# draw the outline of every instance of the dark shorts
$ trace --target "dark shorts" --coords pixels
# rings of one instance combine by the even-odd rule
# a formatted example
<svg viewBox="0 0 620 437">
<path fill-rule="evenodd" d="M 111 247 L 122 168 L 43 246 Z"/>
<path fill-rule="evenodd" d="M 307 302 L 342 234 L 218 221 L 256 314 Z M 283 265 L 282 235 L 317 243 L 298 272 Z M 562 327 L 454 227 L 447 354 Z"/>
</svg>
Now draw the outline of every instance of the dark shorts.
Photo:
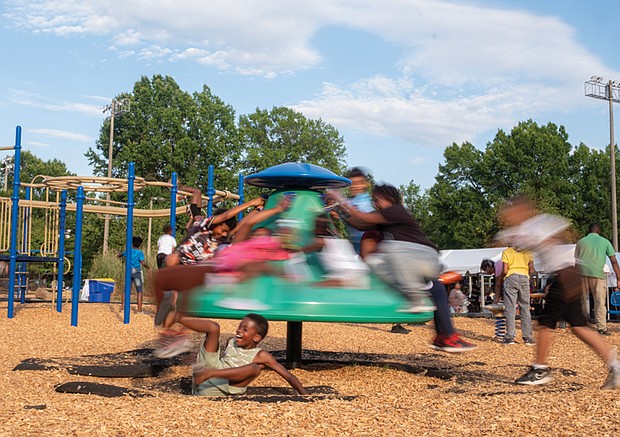
<svg viewBox="0 0 620 437">
<path fill-rule="evenodd" d="M 572 285 L 564 278 L 560 279 L 560 275 L 555 275 L 550 278 L 550 286 L 549 291 L 546 297 L 544 306 L 538 320 L 539 325 L 547 327 L 551 329 L 555 329 L 558 321 L 563 320 L 567 322 L 573 327 L 587 326 L 587 321 L 582 309 L 580 295 L 574 296 L 571 292 Z M 580 280 L 579 275 L 575 275 L 570 272 L 571 281 Z"/>
<path fill-rule="evenodd" d="M 156 257 L 156 260 L 158 268 L 159 269 L 163 268 L 165 264 L 165 258 L 168 256 L 164 253 L 158 253 Z"/>
<path fill-rule="evenodd" d="M 203 215 L 201 210 L 198 206 L 197 204 L 192 204 L 194 203 L 190 204 L 190 212 L 192 216 L 192 217 L 201 216 Z"/>
</svg>

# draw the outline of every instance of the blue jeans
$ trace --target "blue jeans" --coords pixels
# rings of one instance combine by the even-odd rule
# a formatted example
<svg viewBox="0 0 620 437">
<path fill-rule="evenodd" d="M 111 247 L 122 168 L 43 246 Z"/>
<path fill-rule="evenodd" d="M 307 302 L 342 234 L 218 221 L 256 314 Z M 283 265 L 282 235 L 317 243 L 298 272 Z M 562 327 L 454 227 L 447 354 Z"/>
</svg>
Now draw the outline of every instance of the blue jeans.
<svg viewBox="0 0 620 437">
<path fill-rule="evenodd" d="M 137 293 L 142 293 L 143 291 L 143 279 L 142 272 L 140 269 L 132 268 L 131 271 L 131 281 L 134 283 L 136 290 Z"/>
<path fill-rule="evenodd" d="M 437 280 L 433 280 L 431 289 L 429 291 L 436 307 L 434 314 L 434 320 L 436 333 L 439 335 L 444 335 L 448 336 L 453 334 L 456 332 L 452 324 L 447 294 L 445 287 L 442 283 Z"/>
</svg>

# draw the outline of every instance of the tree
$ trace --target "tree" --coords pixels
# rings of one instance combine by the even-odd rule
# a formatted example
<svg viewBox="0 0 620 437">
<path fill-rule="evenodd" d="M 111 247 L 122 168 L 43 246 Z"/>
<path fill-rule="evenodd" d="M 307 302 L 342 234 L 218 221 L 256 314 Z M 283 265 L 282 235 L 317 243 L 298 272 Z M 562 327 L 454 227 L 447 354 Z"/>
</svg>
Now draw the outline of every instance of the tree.
<svg viewBox="0 0 620 437">
<path fill-rule="evenodd" d="M 176 82 L 169 76 L 154 75 L 152 79 L 143 76 L 134 86 L 132 93 L 121 93 L 116 99 L 127 98 L 131 100 L 131 111 L 115 118 L 113 150 L 113 162 L 112 177 L 126 179 L 129 162 L 135 162 L 135 174 L 149 181 L 168 181 L 174 171 L 179 179 L 182 184 L 201 188 L 206 195 L 208 184 L 208 167 L 213 164 L 215 176 L 215 189 L 237 192 L 239 165 L 241 150 L 233 108 L 211 93 L 210 89 L 204 86 L 201 92 L 196 92 L 192 95 L 181 90 Z M 110 121 L 106 120 L 103 124 L 95 147 L 88 150 L 86 154 L 97 175 L 107 175 Z M 148 187 L 136 193 L 136 207 L 147 208 L 152 197 L 168 197 L 169 190 L 156 187 Z M 125 237 L 124 220 L 111 220 L 110 225 L 110 246 L 123 246 Z M 126 201 L 126 193 L 113 193 L 112 200 Z M 136 222 L 136 231 L 146 235 L 141 222 Z M 155 221 L 158 230 L 162 223 Z M 91 242 L 97 244 L 99 240 Z"/>
<path fill-rule="evenodd" d="M 113 154 L 113 177 L 126 178 L 128 162 L 135 162 L 135 174 L 149 180 L 168 181 L 174 171 L 185 185 L 197 186 L 206 191 L 208 165 L 215 165 L 217 189 L 236 191 L 237 182 L 238 162 L 241 150 L 235 123 L 235 111 L 204 86 L 202 91 L 191 95 L 181 90 L 172 77 L 156 75 L 151 79 L 143 77 L 135 84 L 132 94 L 121 94 L 118 98 L 129 98 L 131 102 L 131 111 L 115 119 Z M 107 175 L 110 121 L 103 124 L 95 149 L 89 149 L 86 155 L 98 175 Z"/>
<path fill-rule="evenodd" d="M 500 130 L 482 152 L 469 143 L 449 146 L 444 153 L 445 163 L 439 166 L 436 182 L 429 191 L 429 208 L 431 217 L 426 224 L 425 232 L 443 249 L 482 247 L 492 244 L 492 237 L 498 231 L 497 212 L 503 202 L 520 192 L 532 196 L 543 211 L 563 215 L 578 224 L 591 214 L 599 217 L 609 201 L 601 199 L 601 188 L 608 194 L 609 188 L 602 188 L 609 163 L 604 156 L 583 146 L 574 151 L 564 127 L 558 127 L 552 123 L 541 126 L 531 120 L 517 124 L 509 133 Z"/>
<path fill-rule="evenodd" d="M 403 197 L 403 203 L 405 207 L 420 224 L 423 230 L 426 228 L 426 225 L 431 218 L 429 208 L 429 201 L 428 192 L 422 192 L 421 187 L 412 181 L 411 181 L 406 185 L 400 185 L 399 190 Z"/>
<path fill-rule="evenodd" d="M 590 222 L 598 222 L 603 230 L 602 235 L 611 238 L 612 231 L 611 218 L 610 160 L 609 147 L 605 150 L 599 150 L 591 149 L 581 142 L 569 159 L 569 181 L 576 189 L 575 200 L 564 209 L 565 214 L 572 219 L 581 234 L 587 233 L 587 227 Z"/>
<path fill-rule="evenodd" d="M 470 248 L 481 247 L 489 244 L 489 235 L 493 235 L 496 229 L 494 217 L 495 213 L 493 198 L 483 183 L 485 171 L 482 152 L 468 142 L 461 145 L 453 144 L 444 151 L 445 164 L 439 166 L 436 182 L 429 191 L 428 209 L 431 217 L 426 221 L 424 229 L 430 239 L 436 243 L 441 249 L 458 248 Z"/>
<path fill-rule="evenodd" d="M 270 111 L 257 109 L 253 114 L 241 116 L 239 122 L 240 132 L 245 149 L 243 167 L 247 174 L 255 173 L 271 166 L 288 162 L 306 162 L 324 167 L 338 174 L 342 174 L 345 168 L 346 151 L 343 138 L 334 127 L 320 120 L 312 120 L 307 118 L 302 114 L 289 108 L 281 107 L 275 107 Z"/>
<path fill-rule="evenodd" d="M 518 193 L 525 193 L 532 196 L 546 211 L 562 213 L 575 197 L 575 187 L 568 181 L 569 169 L 569 158 L 572 147 L 568 140 L 568 135 L 563 126 L 558 127 L 552 123 L 541 126 L 531 120 L 520 123 L 512 129 L 509 135 L 500 130 L 491 143 L 487 145 L 484 155 L 484 179 L 482 183 L 486 190 L 496 198 L 507 199 Z"/>
</svg>

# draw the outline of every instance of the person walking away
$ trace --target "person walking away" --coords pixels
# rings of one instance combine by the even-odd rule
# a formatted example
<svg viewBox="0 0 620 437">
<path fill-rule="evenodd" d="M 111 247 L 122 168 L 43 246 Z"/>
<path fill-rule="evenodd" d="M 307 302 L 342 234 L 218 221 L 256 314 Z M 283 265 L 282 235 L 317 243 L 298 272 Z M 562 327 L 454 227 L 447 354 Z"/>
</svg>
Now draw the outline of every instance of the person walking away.
<svg viewBox="0 0 620 437">
<path fill-rule="evenodd" d="M 607 313 L 606 302 L 608 293 L 606 275 L 604 269 L 607 256 L 609 259 L 613 270 L 617 279 L 620 278 L 620 270 L 613 247 L 609 241 L 600 235 L 601 229 L 597 223 L 590 223 L 588 231 L 588 235 L 580 239 L 577 243 L 575 249 L 575 257 L 581 269 L 583 287 L 582 308 L 587 320 L 589 320 L 590 309 L 589 300 L 589 295 L 592 295 L 594 303 L 594 321 L 596 330 L 602 335 L 610 335 L 607 326 Z"/>
<path fill-rule="evenodd" d="M 497 234 L 497 239 L 532 251 L 545 270 L 550 272 L 549 289 L 539 320 L 538 336 L 536 345 L 534 361 L 529 370 L 523 375 L 515 380 L 516 385 L 543 385 L 552 381 L 551 371 L 547 361 L 553 338 L 553 332 L 561 319 L 571 324 L 571 331 L 583 342 L 592 348 L 608 366 L 608 375 L 602 389 L 620 389 L 620 361 L 601 335 L 589 328 L 581 308 L 581 276 L 579 270 L 574 266 L 575 261 L 572 255 L 566 256 L 566 250 L 561 246 L 564 242 L 563 233 L 569 226 L 569 222 L 564 218 L 547 214 L 539 214 L 530 200 L 524 197 L 517 197 L 508 202 L 499 213 L 507 219 L 502 221 L 507 228 Z"/>
</svg>

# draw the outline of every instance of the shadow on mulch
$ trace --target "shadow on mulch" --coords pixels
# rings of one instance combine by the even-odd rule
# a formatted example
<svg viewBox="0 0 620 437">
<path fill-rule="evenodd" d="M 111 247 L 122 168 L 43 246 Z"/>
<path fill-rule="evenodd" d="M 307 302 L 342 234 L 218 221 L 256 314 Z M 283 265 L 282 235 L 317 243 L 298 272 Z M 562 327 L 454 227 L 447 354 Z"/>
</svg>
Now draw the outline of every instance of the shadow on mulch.
<svg viewBox="0 0 620 437">
<path fill-rule="evenodd" d="M 133 378 L 133 388 L 82 381 L 65 383 L 57 386 L 56 391 L 70 393 L 86 393 L 109 397 L 125 396 L 138 397 L 152 396 L 151 392 L 177 393 L 187 395 L 191 394 L 191 377 L 156 380 L 168 368 L 185 364 L 183 355 L 168 359 L 153 358 L 152 349 L 143 348 L 119 353 L 60 358 L 40 359 L 32 358 L 24 360 L 13 369 L 14 371 L 63 369 L 74 375 L 108 378 Z M 364 366 L 396 370 L 418 375 L 454 382 L 459 385 L 444 389 L 449 393 L 464 393 L 484 397 L 508 394 L 532 394 L 532 389 L 516 388 L 513 379 L 481 369 L 487 363 L 475 361 L 458 364 L 451 363 L 444 355 L 435 353 L 419 355 L 394 355 L 302 350 L 302 367 L 305 371 L 317 372 L 351 366 Z M 234 396 L 234 400 L 245 400 L 259 402 L 274 402 L 291 401 L 306 402 L 328 398 L 351 400 L 356 397 L 341 395 L 331 387 L 324 386 L 310 387 L 311 396 L 297 396 L 293 389 L 249 386 L 246 394 Z M 577 383 L 570 382 L 559 387 L 542 386 L 535 389 L 551 393 L 581 390 L 583 386 Z M 576 372 L 562 368 L 553 370 L 567 377 L 576 377 Z M 277 360 L 285 364 L 286 351 L 271 352 Z M 436 389 L 440 386 L 429 384 L 428 389 Z M 224 395 L 221 400 L 233 398 Z M 515 387 L 511 391 L 506 386 Z M 524 367 L 515 365 L 509 367 Z"/>
<path fill-rule="evenodd" d="M 152 349 L 143 348 L 119 353 L 89 355 L 78 357 L 52 358 L 48 359 L 33 358 L 25 359 L 13 369 L 14 371 L 31 370 L 49 370 L 64 369 L 71 374 L 77 375 L 110 378 L 146 378 L 157 377 L 165 370 L 170 367 L 180 365 L 182 357 L 178 356 L 170 359 L 158 359 L 152 356 Z"/>
</svg>

